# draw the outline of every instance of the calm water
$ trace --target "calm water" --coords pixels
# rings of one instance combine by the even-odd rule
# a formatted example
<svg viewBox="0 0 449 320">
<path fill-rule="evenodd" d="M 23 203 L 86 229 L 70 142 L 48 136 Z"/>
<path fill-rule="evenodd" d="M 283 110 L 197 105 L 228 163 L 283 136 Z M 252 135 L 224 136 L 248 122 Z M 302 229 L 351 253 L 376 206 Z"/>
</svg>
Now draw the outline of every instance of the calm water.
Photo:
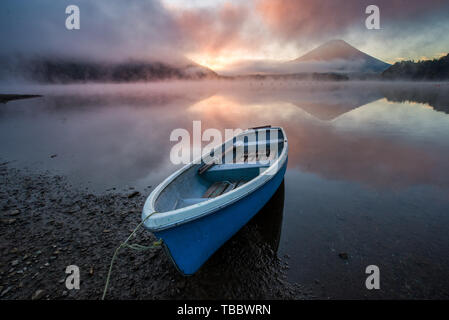
<svg viewBox="0 0 449 320">
<path fill-rule="evenodd" d="M 278 254 L 289 261 L 288 279 L 312 288 L 319 297 L 344 298 L 449 298 L 449 84 L 351 83 L 300 83 L 274 82 L 224 83 L 183 83 L 139 85 L 96 85 L 21 87 L 0 87 L 2 93 L 44 93 L 44 98 L 16 101 L 0 106 L 0 162 L 12 161 L 10 165 L 68 176 L 74 187 L 100 193 L 115 187 L 118 192 L 134 187 L 146 194 L 176 168 L 169 160 L 170 150 L 174 143 L 169 140 L 171 130 L 182 127 L 192 132 L 192 120 L 202 120 L 202 128 L 243 128 L 267 124 L 279 125 L 285 128 L 290 143 L 289 162 L 280 206 L 283 215 L 267 233 L 273 232 L 276 239 L 281 229 Z M 371 264 L 379 266 L 381 274 L 381 290 L 369 291 L 365 289 L 365 267 Z M 349 259 L 341 259 L 338 253 L 348 253 Z"/>
</svg>

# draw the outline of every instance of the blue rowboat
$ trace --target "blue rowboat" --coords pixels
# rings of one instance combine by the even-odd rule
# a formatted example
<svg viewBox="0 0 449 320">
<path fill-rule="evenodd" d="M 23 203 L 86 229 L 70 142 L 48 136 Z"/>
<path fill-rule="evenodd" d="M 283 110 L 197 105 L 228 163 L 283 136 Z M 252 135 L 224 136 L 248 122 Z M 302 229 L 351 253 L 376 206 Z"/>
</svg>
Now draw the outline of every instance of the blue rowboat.
<svg viewBox="0 0 449 320">
<path fill-rule="evenodd" d="M 163 246 L 179 271 L 185 275 L 192 275 L 207 261 L 210 256 L 238 231 L 264 206 L 277 190 L 283 180 L 288 160 L 288 142 L 283 128 L 267 126 L 249 129 L 237 135 L 196 160 L 175 172 L 153 190 L 145 202 L 142 215 L 145 227 L 163 241 Z"/>
</svg>

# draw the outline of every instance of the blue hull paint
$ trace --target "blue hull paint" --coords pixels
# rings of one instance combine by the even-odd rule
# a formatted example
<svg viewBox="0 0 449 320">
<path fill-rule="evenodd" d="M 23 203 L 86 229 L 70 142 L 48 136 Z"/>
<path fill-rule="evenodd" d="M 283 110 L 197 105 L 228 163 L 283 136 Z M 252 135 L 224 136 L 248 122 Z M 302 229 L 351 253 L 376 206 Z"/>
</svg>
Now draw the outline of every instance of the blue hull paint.
<svg viewBox="0 0 449 320">
<path fill-rule="evenodd" d="M 167 250 L 173 261 L 177 267 L 183 274 L 188 275 L 194 274 L 209 258 L 218 249 L 247 223 L 268 201 L 279 187 L 284 177 L 287 165 L 288 158 L 281 169 L 277 172 L 275 176 L 262 186 L 244 198 L 218 211 L 201 218 L 192 221 L 172 228 L 160 231 L 155 233 L 157 237 L 162 239 Z"/>
</svg>

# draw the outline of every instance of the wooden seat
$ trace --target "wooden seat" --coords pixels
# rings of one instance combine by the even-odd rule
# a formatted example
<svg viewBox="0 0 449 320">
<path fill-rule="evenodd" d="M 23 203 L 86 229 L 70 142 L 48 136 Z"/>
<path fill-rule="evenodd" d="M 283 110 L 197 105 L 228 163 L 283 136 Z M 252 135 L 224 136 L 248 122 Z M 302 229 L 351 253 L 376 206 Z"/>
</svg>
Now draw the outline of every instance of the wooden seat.
<svg viewBox="0 0 449 320">
<path fill-rule="evenodd" d="M 203 198 L 214 198 L 219 196 L 226 192 L 231 190 L 234 188 L 234 184 L 227 181 L 220 181 L 212 184 L 206 191 L 203 196 Z"/>
<path fill-rule="evenodd" d="M 239 187 L 246 183 L 248 181 L 240 180 L 239 181 L 232 183 L 228 181 L 222 181 L 213 183 L 207 190 L 204 194 L 202 198 L 214 198 Z"/>
</svg>

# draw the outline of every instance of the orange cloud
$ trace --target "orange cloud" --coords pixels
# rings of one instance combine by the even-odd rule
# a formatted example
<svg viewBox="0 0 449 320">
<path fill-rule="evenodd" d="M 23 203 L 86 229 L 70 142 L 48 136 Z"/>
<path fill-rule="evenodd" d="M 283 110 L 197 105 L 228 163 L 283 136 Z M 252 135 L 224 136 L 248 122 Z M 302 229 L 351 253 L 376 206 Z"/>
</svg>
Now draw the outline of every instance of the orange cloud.
<svg viewBox="0 0 449 320">
<path fill-rule="evenodd" d="M 422 19 L 435 19 L 435 15 L 449 9 L 449 0 L 378 0 L 374 1 L 368 0 L 288 0 L 255 0 L 255 7 L 257 12 L 277 36 L 286 40 L 299 42 L 311 40 L 320 41 L 324 38 L 341 37 L 349 31 L 359 30 L 361 32 L 365 31 L 365 20 L 367 16 L 365 12 L 367 5 L 376 4 L 380 9 L 382 25 L 387 26 L 389 30 L 394 29 L 400 31 L 403 23 L 417 24 L 422 23 Z"/>
<path fill-rule="evenodd" d="M 248 12 L 248 8 L 242 5 L 235 5 L 230 3 L 226 3 L 217 9 L 176 9 L 174 12 L 175 20 L 179 27 L 180 31 L 187 40 L 185 44 L 189 49 L 195 51 L 199 50 L 203 53 L 208 54 L 217 54 L 226 49 L 240 48 L 249 45 L 242 32 L 247 21 Z"/>
<path fill-rule="evenodd" d="M 332 36 L 353 24 L 355 18 L 361 21 L 362 13 L 357 9 L 360 5 L 354 5 L 353 1 L 301 0 L 260 0 L 256 2 L 256 10 L 273 31 L 279 36 L 286 38 L 308 38 L 320 36 Z"/>
</svg>

